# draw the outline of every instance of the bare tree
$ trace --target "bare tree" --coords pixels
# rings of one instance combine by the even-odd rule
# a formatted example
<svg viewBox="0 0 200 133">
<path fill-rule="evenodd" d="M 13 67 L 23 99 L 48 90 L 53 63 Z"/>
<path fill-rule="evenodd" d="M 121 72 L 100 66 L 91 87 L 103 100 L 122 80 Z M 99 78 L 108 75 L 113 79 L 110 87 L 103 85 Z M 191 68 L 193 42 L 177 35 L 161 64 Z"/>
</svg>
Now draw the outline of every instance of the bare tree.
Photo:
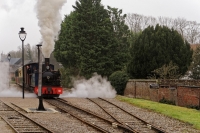
<svg viewBox="0 0 200 133">
<path fill-rule="evenodd" d="M 33 62 L 37 62 L 38 60 L 38 51 L 37 46 L 32 46 L 31 49 L 32 60 Z"/>
<path fill-rule="evenodd" d="M 157 22 L 156 18 L 155 18 L 151 16 L 143 16 L 141 23 L 141 29 L 143 30 L 149 26 L 156 26 Z"/>
<path fill-rule="evenodd" d="M 191 44 L 198 43 L 200 40 L 199 41 L 200 33 L 200 24 L 195 21 L 189 21 L 189 23 L 187 29 L 187 39 Z"/>
<path fill-rule="evenodd" d="M 167 26 L 167 27 L 172 28 L 176 30 L 181 34 L 183 38 L 187 40 L 189 43 L 193 44 L 197 43 L 196 44 L 200 43 L 200 24 L 195 21 L 188 21 L 184 18 L 178 18 L 174 19 L 167 17 L 158 17 L 158 19 L 155 18 L 150 16 L 145 16 L 137 14 L 132 13 L 128 13 L 126 19 L 126 23 L 129 27 L 130 30 L 135 33 L 139 32 L 143 30 L 149 26 L 156 26 L 156 24 Z"/>
<path fill-rule="evenodd" d="M 25 58 L 29 60 L 33 61 L 32 56 L 30 44 L 28 43 L 29 44 L 25 45 L 25 51 L 24 49 L 25 53 Z"/>
<path fill-rule="evenodd" d="M 21 58 L 22 56 L 22 49 L 19 45 L 18 47 L 18 50 L 16 51 L 11 51 L 9 52 L 12 58 Z"/>
<path fill-rule="evenodd" d="M 173 28 L 179 32 L 185 39 L 186 36 L 186 30 L 188 29 L 186 29 L 189 24 L 189 23 L 186 19 L 182 18 L 178 18 L 174 20 L 174 23 Z"/>
<path fill-rule="evenodd" d="M 180 77 L 180 73 L 179 75 L 178 72 L 179 67 L 171 61 L 170 62 L 169 64 L 166 64 L 159 68 L 153 71 L 153 73 L 155 73 L 160 76 L 161 79 L 176 79 Z"/>
<path fill-rule="evenodd" d="M 126 23 L 129 27 L 131 31 L 136 32 L 134 33 L 141 31 L 142 30 L 141 25 L 143 16 L 138 14 L 132 14 L 128 13 L 126 19 Z"/>
<path fill-rule="evenodd" d="M 167 27 L 172 28 L 173 26 L 174 20 L 172 18 L 166 17 L 160 17 L 162 16 L 158 17 L 158 22 L 160 25 L 167 26 Z"/>
</svg>

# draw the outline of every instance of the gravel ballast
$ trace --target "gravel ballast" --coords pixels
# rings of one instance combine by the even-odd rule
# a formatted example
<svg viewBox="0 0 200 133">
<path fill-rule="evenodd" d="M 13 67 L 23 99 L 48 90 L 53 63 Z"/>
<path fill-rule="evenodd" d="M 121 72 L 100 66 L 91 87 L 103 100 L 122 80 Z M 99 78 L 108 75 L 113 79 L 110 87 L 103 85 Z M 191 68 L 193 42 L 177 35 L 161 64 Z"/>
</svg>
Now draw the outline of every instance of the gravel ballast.
<svg viewBox="0 0 200 133">
<path fill-rule="evenodd" d="M 31 118 L 37 122 L 42 124 L 53 131 L 59 133 L 85 133 L 91 132 L 89 133 L 95 132 L 93 133 L 99 132 L 94 129 L 81 122 L 67 113 L 63 113 L 59 111 L 60 112 L 54 113 L 27 113 L 27 116 Z M 142 119 L 146 120 L 150 123 L 155 124 L 155 126 L 160 127 L 166 131 L 170 133 L 200 133 L 200 130 L 197 130 L 192 127 L 192 125 L 187 124 L 171 118 L 166 117 L 166 116 L 143 109 L 133 106 L 127 103 L 121 102 L 115 99 L 106 99 L 118 105 L 133 114 L 135 114 L 139 117 L 142 117 Z M 36 98 L 24 98 L 26 99 L 18 98 L 0 98 L 0 100 L 8 104 L 13 103 L 23 108 L 38 108 L 39 102 L 40 101 Z M 65 100 L 69 101 L 69 102 L 86 109 L 97 113 L 102 115 L 104 112 L 97 106 L 95 104 L 84 98 L 65 98 Z M 9 126 L 2 120 L 4 119 L 0 119 L 0 123 L 1 129 L 4 129 L 5 133 L 12 133 L 12 131 Z M 44 107 L 46 108 L 50 108 L 57 109 L 53 106 L 52 106 L 45 102 L 43 102 Z"/>
</svg>

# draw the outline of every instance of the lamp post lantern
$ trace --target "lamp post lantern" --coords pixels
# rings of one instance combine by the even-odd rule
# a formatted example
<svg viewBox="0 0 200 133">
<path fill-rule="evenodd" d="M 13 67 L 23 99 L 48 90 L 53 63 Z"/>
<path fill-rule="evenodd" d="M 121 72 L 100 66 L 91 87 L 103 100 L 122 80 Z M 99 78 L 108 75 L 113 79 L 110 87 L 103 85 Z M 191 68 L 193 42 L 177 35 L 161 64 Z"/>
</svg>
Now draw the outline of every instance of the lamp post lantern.
<svg viewBox="0 0 200 133">
<path fill-rule="evenodd" d="M 10 52 L 7 57 L 7 58 L 9 61 L 9 87 L 10 85 L 10 63 L 11 57 Z"/>
<path fill-rule="evenodd" d="M 23 86 L 23 93 L 22 91 L 23 98 L 24 100 L 24 41 L 26 38 L 26 34 L 27 36 L 26 32 L 25 32 L 23 27 L 22 27 L 18 34 L 19 34 L 19 37 L 22 42 L 22 68 L 23 78 L 22 76 L 23 80 L 22 82 Z"/>
</svg>

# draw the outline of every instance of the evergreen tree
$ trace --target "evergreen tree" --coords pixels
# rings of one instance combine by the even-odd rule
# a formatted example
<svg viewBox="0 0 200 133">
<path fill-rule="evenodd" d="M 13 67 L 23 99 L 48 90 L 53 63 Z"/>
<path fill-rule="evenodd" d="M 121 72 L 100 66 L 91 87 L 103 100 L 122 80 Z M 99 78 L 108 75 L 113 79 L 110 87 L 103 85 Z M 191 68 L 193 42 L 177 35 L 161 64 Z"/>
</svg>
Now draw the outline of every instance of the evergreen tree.
<svg viewBox="0 0 200 133">
<path fill-rule="evenodd" d="M 117 47 L 116 45 L 117 51 L 112 51 L 117 53 L 115 55 L 114 57 L 113 57 L 115 61 L 116 71 L 119 70 L 121 70 L 123 64 L 125 68 L 123 69 L 126 69 L 126 64 L 127 66 L 128 61 L 130 58 L 129 49 L 130 47 L 128 39 L 129 39 L 130 35 L 130 31 L 128 27 L 125 23 L 126 14 L 123 15 L 122 12 L 122 10 L 120 10 L 117 8 L 111 8 L 109 5 L 108 8 L 108 12 L 110 16 L 111 21 L 113 25 L 114 32 L 114 36 L 117 41 Z"/>
<path fill-rule="evenodd" d="M 69 15 L 65 17 L 65 19 L 62 24 L 61 31 L 59 36 L 59 40 L 56 42 L 54 54 L 55 54 L 55 58 L 63 64 L 65 68 L 69 69 L 73 75 L 85 76 L 86 78 L 90 77 L 92 73 L 96 72 L 104 76 L 108 76 L 116 70 L 120 70 L 124 67 L 124 56 L 118 46 L 120 44 L 117 39 L 116 35 L 114 31 L 113 25 L 110 19 L 110 16 L 108 12 L 101 3 L 101 0 L 78 0 L 73 7 L 76 10 Z M 123 60 L 119 60 L 122 58 Z"/>
<path fill-rule="evenodd" d="M 166 28 L 168 27 L 156 25 L 156 27 L 150 26 L 145 29 L 132 45 L 131 52 L 131 56 L 132 58 L 128 66 L 128 71 L 130 74 L 132 78 L 146 78 L 152 74 L 152 71 L 162 67 L 164 65 L 168 65 L 172 60 L 172 63 L 177 65 L 179 69 L 179 73 L 177 74 L 183 75 L 187 70 L 189 65 L 192 60 L 192 51 L 188 42 L 184 40 L 178 32 L 172 29 Z"/>
<path fill-rule="evenodd" d="M 69 16 L 66 15 L 64 20 L 61 25 L 61 30 L 59 36 L 59 40 L 55 43 L 54 56 L 59 63 L 60 61 L 65 68 L 70 68 L 67 70 L 72 70 L 69 72 L 73 75 L 78 75 L 79 71 L 77 70 L 79 69 L 78 67 L 80 60 L 79 61 L 80 53 L 80 45 L 76 45 L 77 41 L 78 43 L 78 38 L 76 34 L 74 33 L 79 34 L 79 33 L 76 27 L 73 26 L 73 23 L 76 23 L 75 18 L 77 13 L 75 12 L 71 12 Z"/>
</svg>

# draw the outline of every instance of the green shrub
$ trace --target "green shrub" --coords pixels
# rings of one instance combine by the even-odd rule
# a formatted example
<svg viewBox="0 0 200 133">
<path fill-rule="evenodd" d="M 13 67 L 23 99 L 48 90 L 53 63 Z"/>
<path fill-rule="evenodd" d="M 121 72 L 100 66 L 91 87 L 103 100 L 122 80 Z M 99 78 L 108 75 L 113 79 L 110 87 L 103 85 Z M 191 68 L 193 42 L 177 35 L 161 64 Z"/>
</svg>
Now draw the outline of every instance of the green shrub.
<svg viewBox="0 0 200 133">
<path fill-rule="evenodd" d="M 112 86 L 114 87 L 117 92 L 117 94 L 122 95 L 124 94 L 124 90 L 126 86 L 126 84 L 129 78 L 127 74 L 128 73 L 126 73 L 122 71 L 117 71 L 115 72 L 109 76 L 109 81 L 110 81 Z"/>
<path fill-rule="evenodd" d="M 190 105 L 186 107 L 188 108 L 192 108 L 193 109 L 200 110 L 200 107 L 196 105 Z"/>
<path fill-rule="evenodd" d="M 164 97 L 158 102 L 163 103 L 173 105 L 175 105 L 175 101 L 171 101 L 164 98 Z"/>
</svg>

